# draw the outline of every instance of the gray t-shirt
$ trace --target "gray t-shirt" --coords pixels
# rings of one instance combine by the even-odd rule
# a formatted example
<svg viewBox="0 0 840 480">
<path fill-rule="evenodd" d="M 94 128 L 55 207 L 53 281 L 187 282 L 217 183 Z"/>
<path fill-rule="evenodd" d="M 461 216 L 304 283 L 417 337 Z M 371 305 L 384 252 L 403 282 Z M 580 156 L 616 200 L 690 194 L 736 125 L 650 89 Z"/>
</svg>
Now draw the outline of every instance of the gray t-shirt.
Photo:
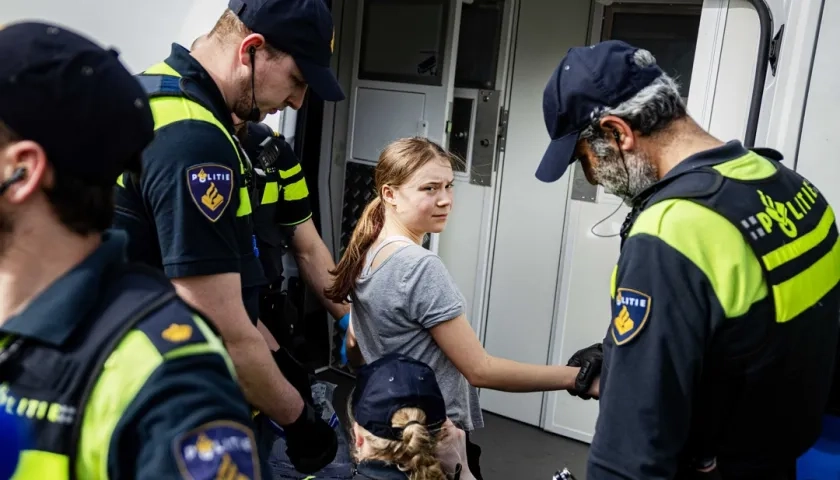
<svg viewBox="0 0 840 480">
<path fill-rule="evenodd" d="M 438 346 L 428 329 L 440 323 L 454 319 L 464 312 L 465 299 L 439 257 L 430 251 L 403 237 L 390 237 L 369 252 L 363 271 L 355 286 L 351 307 L 351 321 L 358 345 L 366 363 L 373 362 L 387 353 L 398 352 L 425 363 L 433 369 L 447 405 L 447 414 L 454 423 L 467 432 L 484 426 L 477 392 Z M 375 268 L 370 270 L 371 261 L 383 246 L 394 242 L 406 242 L 410 244 L 399 248 Z"/>
</svg>

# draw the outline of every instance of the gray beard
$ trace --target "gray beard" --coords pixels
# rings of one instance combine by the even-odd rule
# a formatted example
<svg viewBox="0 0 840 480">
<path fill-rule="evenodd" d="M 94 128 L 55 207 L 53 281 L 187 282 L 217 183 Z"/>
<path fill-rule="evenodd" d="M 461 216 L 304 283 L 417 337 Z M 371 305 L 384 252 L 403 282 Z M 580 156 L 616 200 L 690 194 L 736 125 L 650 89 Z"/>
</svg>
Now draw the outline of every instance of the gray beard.
<svg viewBox="0 0 840 480">
<path fill-rule="evenodd" d="M 657 169 L 649 160 L 648 156 L 644 153 L 626 152 L 622 155 L 604 139 L 590 140 L 592 150 L 598 160 L 597 164 L 593 168 L 593 173 L 598 184 L 602 185 L 607 193 L 618 196 L 629 205 L 631 199 L 658 181 Z"/>
</svg>

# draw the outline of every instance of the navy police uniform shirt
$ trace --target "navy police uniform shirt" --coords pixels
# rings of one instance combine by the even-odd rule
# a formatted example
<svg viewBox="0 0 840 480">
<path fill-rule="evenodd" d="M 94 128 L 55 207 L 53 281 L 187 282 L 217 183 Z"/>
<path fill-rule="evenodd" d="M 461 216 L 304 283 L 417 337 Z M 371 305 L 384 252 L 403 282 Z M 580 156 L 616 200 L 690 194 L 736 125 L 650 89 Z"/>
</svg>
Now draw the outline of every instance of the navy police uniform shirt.
<svg viewBox="0 0 840 480">
<path fill-rule="evenodd" d="M 589 479 L 671 479 L 686 461 L 687 445 L 698 440 L 692 436 L 702 424 L 700 409 L 721 408 L 730 419 L 722 421 L 726 444 L 715 444 L 718 468 L 764 468 L 796 458 L 790 449 L 796 433 L 774 437 L 773 432 L 789 432 L 786 416 L 801 424 L 820 407 L 798 399 L 796 390 L 812 390 L 809 386 L 820 382 L 823 374 L 812 367 L 820 362 L 803 349 L 819 349 L 820 340 L 810 337 L 800 346 L 782 342 L 774 351 L 765 349 L 760 361 L 752 361 L 742 377 L 742 365 L 732 360 L 754 352 L 764 339 L 767 319 L 773 316 L 772 303 L 759 261 L 740 229 L 718 213 L 691 200 L 675 198 L 658 202 L 641 211 L 625 242 L 611 282 L 612 319 L 603 343 L 604 363 L 600 383 L 599 414 L 587 468 Z M 725 159 L 740 175 L 776 171 L 769 160 L 748 152 L 738 141 L 702 152 L 683 161 L 669 175 L 715 159 Z M 722 379 L 702 376 L 710 360 L 735 373 L 733 382 L 750 380 L 748 392 L 739 392 L 737 383 L 732 389 L 703 388 Z M 797 369 L 798 381 L 777 385 L 782 376 L 771 364 L 774 358 L 783 356 L 788 367 Z M 735 476 L 731 478 L 769 478 L 762 475 Z M 818 326 L 808 335 L 820 335 Z M 790 401 L 773 399 L 778 394 Z M 719 422 L 720 415 L 709 417 Z M 814 283 L 809 288 L 823 288 Z"/>
<path fill-rule="evenodd" d="M 124 187 L 116 187 L 116 212 L 114 226 L 127 232 L 129 237 L 128 254 L 130 259 L 161 268 L 169 278 L 175 278 L 239 272 L 245 297 L 254 297 L 247 292 L 266 283 L 260 263 L 255 255 L 251 215 L 237 217 L 236 213 L 239 206 L 239 188 L 243 185 L 239 157 L 223 131 L 211 123 L 198 120 L 186 120 L 172 123 L 157 130 L 154 140 L 144 152 L 140 178 L 125 176 Z M 204 68 L 181 45 L 173 44 L 171 54 L 164 62 L 183 76 L 181 83 L 189 95 L 211 111 L 219 122 L 232 134 L 234 130 L 231 114 L 219 89 Z M 212 209 L 207 206 L 204 197 L 207 193 L 202 179 L 214 178 L 216 190 Z M 256 323 L 258 305 L 251 305 L 247 309 L 252 322 Z"/>
<path fill-rule="evenodd" d="M 172 302 L 140 321 L 111 354 L 85 409 L 77 461 L 79 478 L 98 478 L 107 471 L 107 478 L 159 479 L 164 478 L 210 479 L 217 478 L 259 478 L 265 470 L 259 463 L 248 405 L 232 374 L 232 366 L 220 341 L 206 323 L 196 317 L 182 302 Z M 0 333 L 32 338 L 58 348 L 80 336 L 86 319 L 96 310 L 102 279 L 108 269 L 124 261 L 125 233 L 110 230 L 103 235 L 103 243 L 78 267 L 65 274 L 31 302 L 21 314 L 11 318 L 0 329 Z M 112 427 L 111 418 L 122 409 L 116 425 Z M 126 390 L 137 394 L 124 400 Z"/>
</svg>

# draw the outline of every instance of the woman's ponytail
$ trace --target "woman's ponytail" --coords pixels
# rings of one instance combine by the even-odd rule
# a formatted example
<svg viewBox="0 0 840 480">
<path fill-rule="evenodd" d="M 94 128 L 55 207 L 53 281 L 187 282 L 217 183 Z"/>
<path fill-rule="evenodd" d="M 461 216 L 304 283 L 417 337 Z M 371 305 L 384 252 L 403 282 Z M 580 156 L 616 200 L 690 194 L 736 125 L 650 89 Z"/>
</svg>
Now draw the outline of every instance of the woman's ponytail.
<svg viewBox="0 0 840 480">
<path fill-rule="evenodd" d="M 397 462 L 401 470 L 409 473 L 410 480 L 443 480 L 447 478 L 435 453 L 436 439 L 424 424 L 413 421 L 403 428 L 401 451 L 396 453 L 395 457 L 402 457 Z"/>
<path fill-rule="evenodd" d="M 360 217 L 345 251 L 335 270 L 330 272 L 335 277 L 332 285 L 325 290 L 325 297 L 336 303 L 346 303 L 355 283 L 361 274 L 367 252 L 381 232 L 384 224 L 384 204 L 378 195 L 368 203 Z"/>
</svg>

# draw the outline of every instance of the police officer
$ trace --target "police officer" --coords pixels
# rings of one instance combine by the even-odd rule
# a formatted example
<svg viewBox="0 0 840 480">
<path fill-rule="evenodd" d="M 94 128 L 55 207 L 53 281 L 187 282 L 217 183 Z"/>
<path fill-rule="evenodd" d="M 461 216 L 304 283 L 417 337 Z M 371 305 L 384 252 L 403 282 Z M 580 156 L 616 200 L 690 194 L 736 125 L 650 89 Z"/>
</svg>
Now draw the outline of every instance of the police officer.
<svg viewBox="0 0 840 480">
<path fill-rule="evenodd" d="M 322 0 L 233 0 L 213 28 L 191 52 L 174 43 L 170 56 L 138 77 L 147 90 L 155 120 L 155 138 L 143 154 L 143 176 L 124 175 L 118 180 L 116 226 L 129 232 L 129 257 L 162 269 L 185 300 L 202 311 L 211 312 L 238 372 L 246 397 L 253 406 L 285 428 L 291 460 L 301 472 L 317 471 L 333 459 L 337 448 L 335 433 L 314 411 L 276 367 L 266 343 L 258 331 L 259 287 L 266 282 L 254 250 L 253 209 L 261 200 L 253 196 L 253 166 L 238 144 L 232 115 L 251 121 L 261 121 L 267 114 L 286 107 L 299 108 L 308 85 L 326 101 L 342 100 L 343 94 L 329 67 L 334 33 L 331 14 Z"/>
<path fill-rule="evenodd" d="M 114 211 L 113 184 L 122 170 L 137 170 L 141 151 L 153 138 L 153 117 L 143 89 L 118 60 L 117 55 L 64 28 L 42 23 L 17 23 L 0 30 L 0 280 L 0 400 L 7 413 L 17 416 L 31 433 L 31 443 L 23 453 L 13 478 L 23 480 L 86 478 L 261 478 L 249 410 L 221 341 L 208 322 L 179 298 L 168 279 L 155 270 L 131 266 L 124 261 L 125 234 L 108 228 Z M 60 128 L 34 112 L 49 112 L 61 121 Z"/>
<path fill-rule="evenodd" d="M 604 363 L 600 378 L 600 410 L 586 470 L 589 479 L 794 479 L 795 461 L 817 438 L 831 383 L 838 332 L 840 248 L 833 210 L 815 185 L 784 165 L 780 153 L 767 149 L 748 150 L 737 140 L 724 143 L 707 133 L 688 115 L 676 83 L 658 67 L 651 53 L 616 40 L 571 49 L 551 77 L 544 92 L 544 116 L 552 140 L 536 174 L 544 182 L 558 181 L 570 163 L 580 159 L 587 180 L 624 199 L 633 209 L 622 234 L 621 255 L 611 280 L 612 318 L 603 342 Z"/>
<path fill-rule="evenodd" d="M 276 196 L 277 202 L 263 202 L 254 212 L 254 224 L 258 255 L 269 284 L 272 288 L 283 280 L 283 256 L 289 248 L 294 255 L 302 277 L 319 298 L 324 306 L 337 321 L 339 328 L 349 322 L 349 305 L 336 304 L 325 297 L 324 292 L 334 279 L 329 272 L 335 269 L 334 260 L 319 234 L 312 219 L 312 212 L 305 175 L 292 147 L 284 138 L 263 122 L 248 122 L 242 144 L 245 151 L 256 167 L 256 198 L 273 200 Z M 273 312 L 260 311 L 262 320 L 267 322 L 267 317 L 273 313 L 272 320 L 280 320 L 284 323 L 293 321 L 284 317 L 284 306 L 273 301 L 264 302 L 262 306 L 273 305 Z M 272 190 L 272 184 L 277 185 L 277 191 Z"/>
</svg>

